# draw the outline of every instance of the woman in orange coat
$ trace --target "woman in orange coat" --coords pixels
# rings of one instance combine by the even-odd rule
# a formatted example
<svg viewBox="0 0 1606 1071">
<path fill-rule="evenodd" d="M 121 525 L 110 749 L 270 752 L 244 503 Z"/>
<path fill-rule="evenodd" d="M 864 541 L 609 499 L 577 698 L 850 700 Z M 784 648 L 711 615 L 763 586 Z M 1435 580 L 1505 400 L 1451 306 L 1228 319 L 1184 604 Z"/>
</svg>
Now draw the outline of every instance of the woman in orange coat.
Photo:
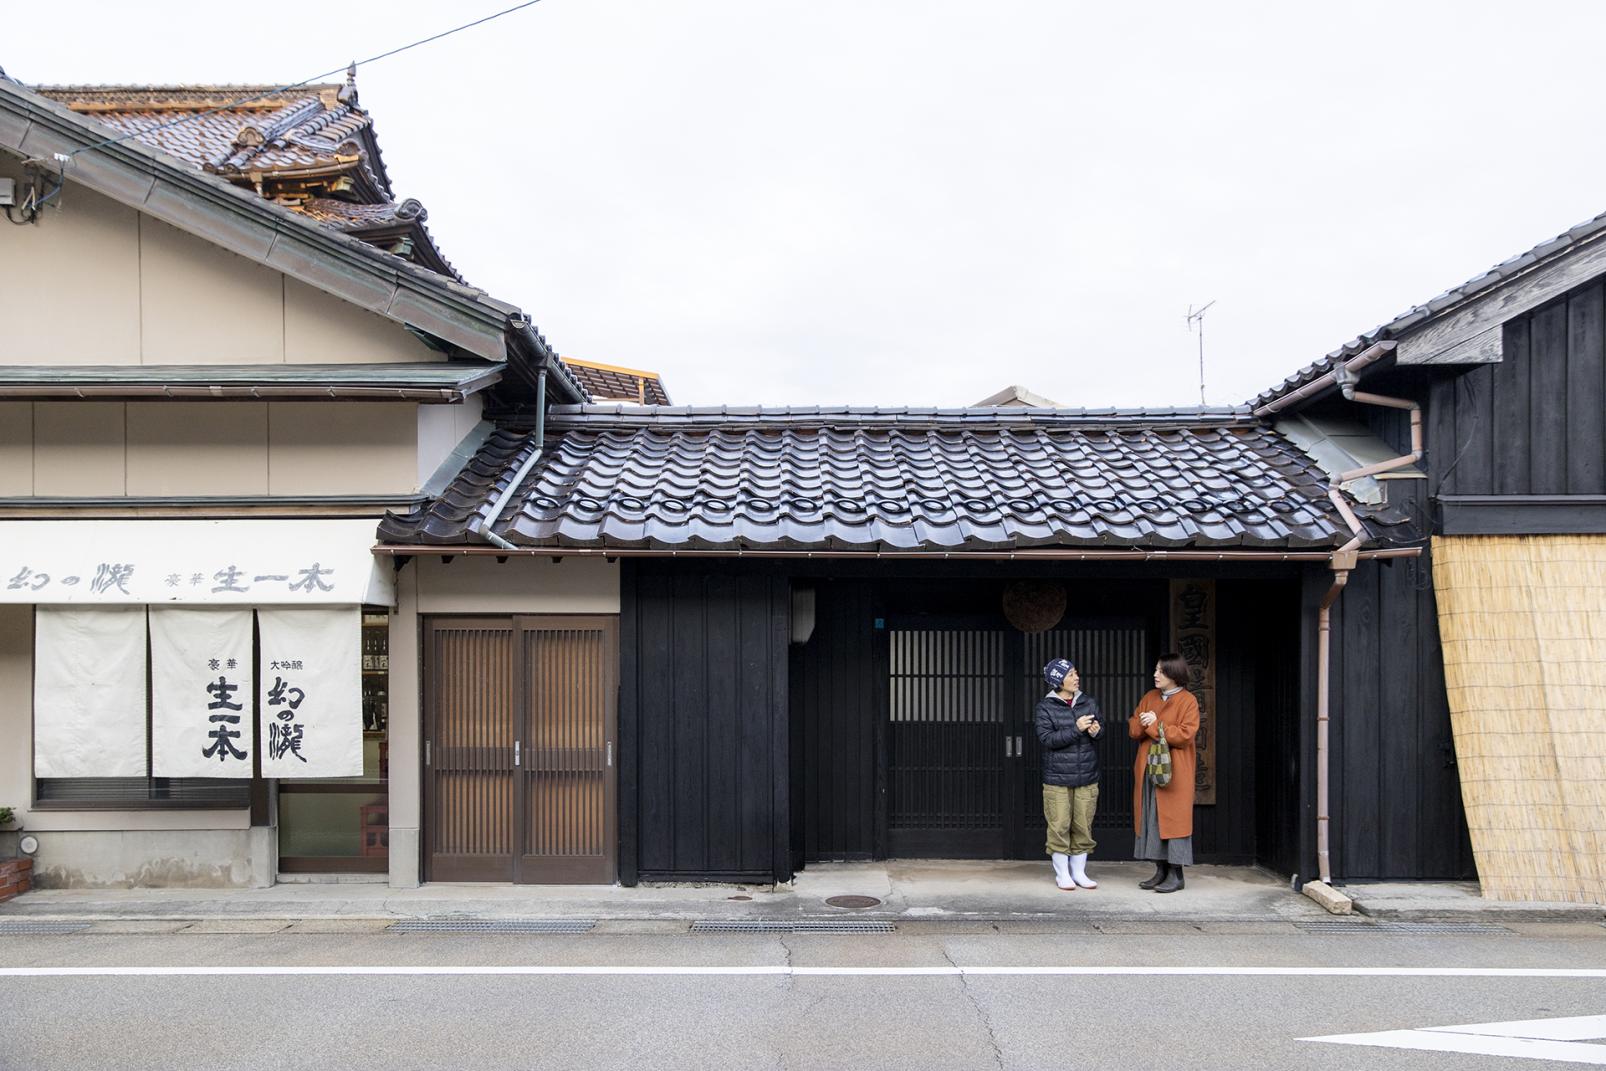
<svg viewBox="0 0 1606 1071">
<path fill-rule="evenodd" d="M 1154 875 L 1140 883 L 1140 887 L 1162 893 L 1176 892 L 1184 887 L 1183 868 L 1193 863 L 1191 838 L 1195 789 L 1195 738 L 1201 717 L 1196 699 L 1184 688 L 1190 672 L 1185 661 L 1178 653 L 1161 654 L 1153 675 L 1155 688 L 1146 693 L 1129 719 L 1129 735 L 1140 742 L 1134 765 L 1134 794 L 1135 858 L 1157 862 Z M 1172 777 L 1165 787 L 1156 787 L 1146 773 L 1149 745 L 1158 739 L 1163 725 L 1172 763 Z"/>
</svg>

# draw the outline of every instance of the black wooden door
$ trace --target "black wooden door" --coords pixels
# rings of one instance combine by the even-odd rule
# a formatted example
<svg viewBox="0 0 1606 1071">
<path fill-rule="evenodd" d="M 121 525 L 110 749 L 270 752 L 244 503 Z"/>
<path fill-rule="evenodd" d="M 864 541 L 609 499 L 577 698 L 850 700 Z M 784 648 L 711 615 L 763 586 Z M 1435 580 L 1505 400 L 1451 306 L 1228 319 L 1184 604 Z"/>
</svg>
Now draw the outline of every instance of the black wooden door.
<svg viewBox="0 0 1606 1071">
<path fill-rule="evenodd" d="M 1013 752 L 1015 725 L 1009 711 L 1018 691 L 1018 675 L 1011 671 L 1011 636 L 1001 629 L 893 629 L 890 634 L 890 668 L 887 745 L 887 855 L 898 857 L 998 858 L 1010 853 L 1018 836 L 1018 809 L 1009 805 L 1014 774 L 1006 757 Z"/>
<path fill-rule="evenodd" d="M 1097 745 L 1101 762 L 1100 794 L 1093 831 L 1099 859 L 1130 859 L 1132 845 L 1134 743 L 1127 734 L 1127 719 L 1145 692 L 1152 687 L 1153 634 L 1142 620 L 1100 620 L 1069 623 L 1064 627 L 1025 636 L 1022 672 L 1029 700 L 1022 705 L 1024 721 L 1024 751 L 1019 760 L 1021 793 L 1015 801 L 1020 810 L 1019 835 L 1012 854 L 1025 859 L 1041 856 L 1045 850 L 1045 822 L 1042 809 L 1041 752 L 1031 725 L 1033 707 L 1047 691 L 1041 668 L 1054 658 L 1069 657 L 1078 665 L 1082 691 L 1099 701 L 1105 724 Z"/>
<path fill-rule="evenodd" d="M 885 852 L 891 857 L 1034 858 L 1043 855 L 1045 826 L 1042 811 L 1041 753 L 1033 725 L 1033 709 L 1046 690 L 1041 667 L 1056 657 L 1071 657 L 1082 671 L 1082 690 L 1100 700 L 1107 726 L 1098 743 L 1103 771 L 1095 832 L 1101 858 L 1128 858 L 1131 848 L 1133 746 L 1126 733 L 1126 718 L 1151 683 L 1153 631 L 1143 620 L 1099 619 L 1074 622 L 1044 633 L 1024 634 L 1012 629 L 927 626 L 891 629 L 886 747 L 887 809 Z"/>
</svg>

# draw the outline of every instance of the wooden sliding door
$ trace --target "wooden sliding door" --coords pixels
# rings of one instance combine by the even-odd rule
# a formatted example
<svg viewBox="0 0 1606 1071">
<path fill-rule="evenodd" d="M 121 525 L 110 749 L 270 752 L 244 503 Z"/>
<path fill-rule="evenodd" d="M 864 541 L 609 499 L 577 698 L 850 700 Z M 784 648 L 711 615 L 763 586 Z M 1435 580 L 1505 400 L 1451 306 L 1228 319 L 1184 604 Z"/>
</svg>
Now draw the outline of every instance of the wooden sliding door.
<svg viewBox="0 0 1606 1071">
<path fill-rule="evenodd" d="M 436 881 L 509 881 L 523 883 L 608 883 L 616 877 L 615 746 L 618 621 L 612 617 L 434 617 L 426 621 L 424 751 L 426 879 Z"/>
</svg>

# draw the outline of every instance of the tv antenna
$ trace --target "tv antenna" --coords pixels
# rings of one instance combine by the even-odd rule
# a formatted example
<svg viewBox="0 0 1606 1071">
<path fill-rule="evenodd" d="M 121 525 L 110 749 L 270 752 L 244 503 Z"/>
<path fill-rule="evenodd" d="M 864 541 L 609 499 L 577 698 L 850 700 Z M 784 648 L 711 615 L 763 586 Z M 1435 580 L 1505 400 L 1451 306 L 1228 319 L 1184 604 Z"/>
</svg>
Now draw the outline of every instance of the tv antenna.
<svg viewBox="0 0 1606 1071">
<path fill-rule="evenodd" d="M 1201 406 L 1206 405 L 1205 392 L 1204 335 L 1203 319 L 1205 312 L 1217 302 L 1213 300 L 1197 308 L 1190 304 L 1187 316 L 1187 324 L 1191 334 L 1196 323 L 1198 326 L 1199 380 Z"/>
</svg>

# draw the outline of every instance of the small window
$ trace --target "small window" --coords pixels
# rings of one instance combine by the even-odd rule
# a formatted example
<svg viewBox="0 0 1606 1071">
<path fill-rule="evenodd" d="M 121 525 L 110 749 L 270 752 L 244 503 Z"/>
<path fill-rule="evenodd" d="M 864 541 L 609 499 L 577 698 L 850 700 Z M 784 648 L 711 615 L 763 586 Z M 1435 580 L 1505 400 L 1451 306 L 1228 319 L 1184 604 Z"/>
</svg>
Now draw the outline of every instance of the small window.
<svg viewBox="0 0 1606 1071">
<path fill-rule="evenodd" d="M 250 781 L 238 779 L 132 777 L 128 778 L 40 778 L 35 780 L 35 808 L 40 809 L 112 809 L 195 808 L 236 809 L 248 807 L 250 803 Z"/>
</svg>

